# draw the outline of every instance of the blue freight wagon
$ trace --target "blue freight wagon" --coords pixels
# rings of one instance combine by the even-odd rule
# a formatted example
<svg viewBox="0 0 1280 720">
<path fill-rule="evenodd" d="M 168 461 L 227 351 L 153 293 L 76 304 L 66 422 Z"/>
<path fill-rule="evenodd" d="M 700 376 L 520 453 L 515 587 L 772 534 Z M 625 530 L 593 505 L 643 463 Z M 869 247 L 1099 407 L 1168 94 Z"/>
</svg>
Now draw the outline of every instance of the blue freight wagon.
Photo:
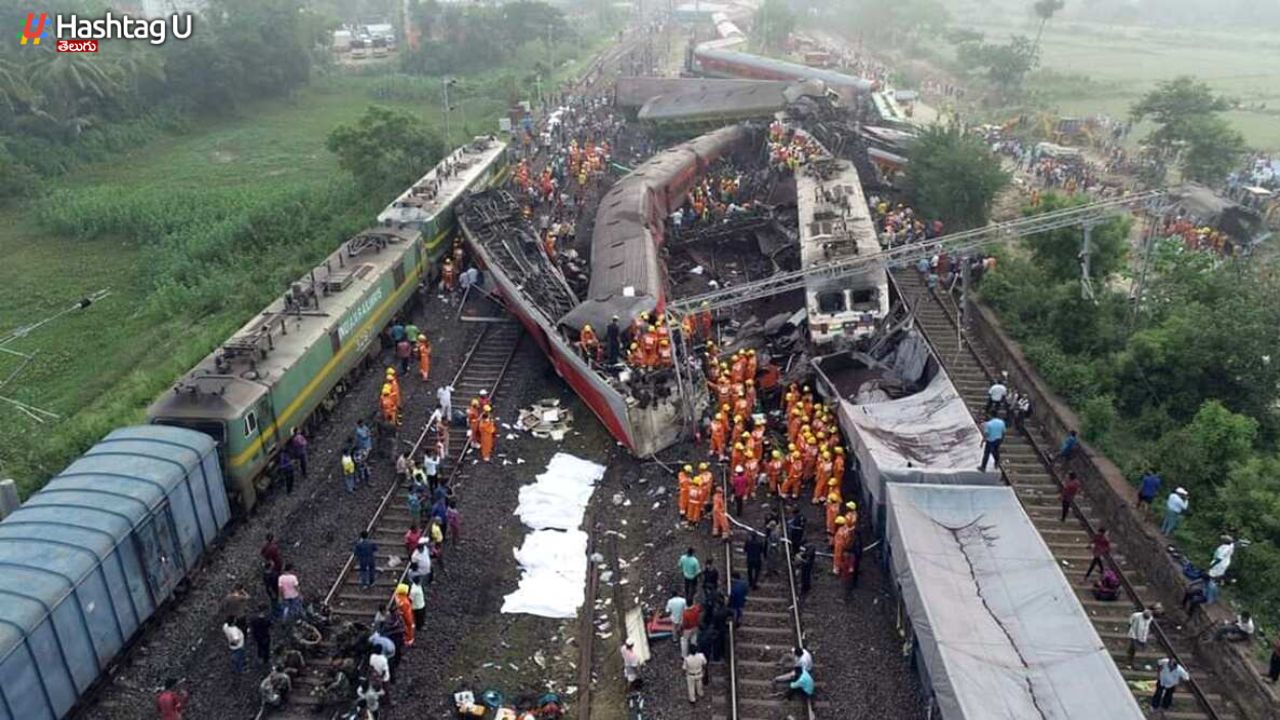
<svg viewBox="0 0 1280 720">
<path fill-rule="evenodd" d="M 152 425 L 117 429 L 80 457 L 0 524 L 0 720 L 57 720 L 67 713 L 215 542 L 231 515 L 214 439 L 202 433 L 178 427 Z"/>
</svg>

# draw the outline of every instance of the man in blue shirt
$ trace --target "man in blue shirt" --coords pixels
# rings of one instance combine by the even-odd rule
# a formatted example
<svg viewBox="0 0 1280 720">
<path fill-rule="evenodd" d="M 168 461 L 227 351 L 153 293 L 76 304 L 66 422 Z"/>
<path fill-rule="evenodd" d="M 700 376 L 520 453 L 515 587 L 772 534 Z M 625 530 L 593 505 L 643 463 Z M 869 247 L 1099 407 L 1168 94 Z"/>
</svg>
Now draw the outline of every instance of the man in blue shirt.
<svg viewBox="0 0 1280 720">
<path fill-rule="evenodd" d="M 1070 430 L 1068 434 L 1064 439 L 1061 445 L 1057 459 L 1068 463 L 1078 448 L 1079 444 L 1078 434 L 1076 430 Z"/>
<path fill-rule="evenodd" d="M 353 553 L 357 561 L 359 570 L 359 583 L 361 588 L 373 587 L 376 570 L 376 555 L 378 548 L 377 544 L 370 540 L 368 531 L 361 531 L 360 538 L 353 547 Z"/>
<path fill-rule="evenodd" d="M 1138 495 L 1136 507 L 1140 508 L 1144 506 L 1150 507 L 1152 502 L 1157 494 L 1162 482 L 1162 477 L 1152 469 L 1148 469 L 1146 473 L 1141 480 Z"/>
<path fill-rule="evenodd" d="M 796 666 L 797 677 L 789 684 L 786 694 L 786 699 L 792 699 L 797 692 L 802 693 L 805 699 L 812 698 L 815 690 L 814 681 L 809 671 L 801 666 Z"/>
<path fill-rule="evenodd" d="M 701 572 L 701 565 L 696 556 L 694 548 L 690 547 L 679 559 L 678 564 L 684 583 L 684 595 L 687 602 L 692 602 L 696 589 L 697 580 Z"/>
<path fill-rule="evenodd" d="M 992 459 L 997 470 L 1000 460 L 999 451 L 1005 435 L 1006 427 L 1004 421 L 994 415 L 982 425 L 983 439 L 983 455 L 979 470 L 986 472 L 988 460 Z"/>
</svg>

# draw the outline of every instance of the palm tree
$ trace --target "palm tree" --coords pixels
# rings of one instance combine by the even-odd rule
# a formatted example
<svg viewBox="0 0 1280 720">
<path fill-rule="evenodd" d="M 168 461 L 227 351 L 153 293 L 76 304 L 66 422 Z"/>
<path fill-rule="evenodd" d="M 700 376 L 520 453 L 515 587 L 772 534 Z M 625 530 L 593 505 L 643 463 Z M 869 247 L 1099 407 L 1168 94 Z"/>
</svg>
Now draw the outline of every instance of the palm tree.
<svg viewBox="0 0 1280 720">
<path fill-rule="evenodd" d="M 1033 12 L 1041 20 L 1034 43 L 1034 47 L 1038 53 L 1041 37 L 1047 23 L 1055 14 L 1065 6 L 1065 0 L 1036 0 L 1033 5 Z"/>
</svg>

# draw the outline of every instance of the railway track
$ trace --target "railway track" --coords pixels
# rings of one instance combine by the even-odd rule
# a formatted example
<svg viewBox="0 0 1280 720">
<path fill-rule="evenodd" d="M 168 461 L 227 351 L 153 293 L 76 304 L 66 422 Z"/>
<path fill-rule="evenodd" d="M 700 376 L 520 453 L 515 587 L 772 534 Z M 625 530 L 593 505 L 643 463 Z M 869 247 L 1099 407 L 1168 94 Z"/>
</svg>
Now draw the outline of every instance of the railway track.
<svg viewBox="0 0 1280 720">
<path fill-rule="evenodd" d="M 782 697 L 786 687 L 772 681 L 790 668 L 781 661 L 790 656 L 793 645 L 805 645 L 791 555 L 783 543 L 770 552 L 782 552 L 786 560 L 777 564 L 786 574 L 771 575 L 763 572 L 756 588 L 750 591 L 740 626 L 730 626 L 727 657 L 722 674 L 711 673 L 712 705 L 711 720 L 815 720 L 815 706 L 825 706 L 826 702 L 789 700 Z M 733 541 L 725 543 L 722 551 L 724 590 L 728 598 L 732 573 L 738 571 L 747 577 L 743 541 L 752 530 L 733 524 Z M 782 498 L 771 498 L 780 517 L 786 517 Z M 721 482 L 726 498 L 733 497 L 725 479 Z M 765 506 L 757 501 L 750 501 L 753 510 Z"/>
<path fill-rule="evenodd" d="M 1026 423 L 1027 433 L 1009 432 L 1001 448 L 1001 470 L 1006 482 L 1013 487 L 1027 513 L 1049 547 L 1126 682 L 1152 680 L 1157 659 L 1174 655 L 1184 662 L 1192 658 L 1193 638 L 1174 624 L 1153 623 L 1150 647 L 1136 655 L 1135 669 L 1130 669 L 1126 656 L 1128 615 L 1156 602 L 1140 571 L 1131 565 L 1120 550 L 1112 551 L 1110 564 L 1121 577 L 1125 598 L 1110 603 L 1093 599 L 1091 583 L 1081 578 L 1091 558 L 1090 540 L 1100 523 L 1084 492 L 1075 499 L 1075 517 L 1061 523 L 1060 489 L 1064 478 L 1045 458 L 1052 457 L 1055 440 L 1047 437 L 1033 418 Z M 892 273 L 901 297 L 910 303 L 918 324 L 976 419 L 985 406 L 986 392 L 998 370 L 979 347 L 957 332 L 959 310 L 949 296 L 929 291 L 916 271 L 910 269 Z M 1222 682 L 1203 666 L 1193 666 L 1190 692 L 1177 692 L 1172 707 L 1159 716 L 1168 720 L 1235 720 L 1240 716 L 1219 690 Z M 1149 706 L 1149 692 L 1134 692 L 1144 712 Z"/>
<path fill-rule="evenodd" d="M 391 484 L 367 528 L 371 539 L 379 545 L 378 572 L 372 590 L 360 589 L 354 556 L 350 556 L 326 595 L 324 602 L 335 625 L 344 620 L 369 625 L 376 613 L 390 608 L 395 586 L 401 582 L 407 569 L 402 553 L 404 533 L 412 521 L 403 497 L 409 486 L 407 482 L 396 481 Z M 483 390 L 494 400 L 500 393 L 501 384 L 521 339 L 523 329 L 511 318 L 489 318 L 466 354 L 453 380 L 455 410 L 461 410 Z M 467 442 L 466 424 L 452 423 L 449 429 L 448 453 L 442 460 L 440 472 L 456 494 L 470 476 L 472 449 Z M 310 692 L 326 682 L 327 664 L 311 660 L 306 672 L 296 679 L 297 687 L 291 697 L 291 705 L 318 708 L 323 701 Z M 425 446 L 436 441 L 436 429 L 425 426 L 411 446 L 411 457 L 421 458 Z M 337 656 L 337 649 L 327 637 L 320 646 L 325 656 Z"/>
</svg>

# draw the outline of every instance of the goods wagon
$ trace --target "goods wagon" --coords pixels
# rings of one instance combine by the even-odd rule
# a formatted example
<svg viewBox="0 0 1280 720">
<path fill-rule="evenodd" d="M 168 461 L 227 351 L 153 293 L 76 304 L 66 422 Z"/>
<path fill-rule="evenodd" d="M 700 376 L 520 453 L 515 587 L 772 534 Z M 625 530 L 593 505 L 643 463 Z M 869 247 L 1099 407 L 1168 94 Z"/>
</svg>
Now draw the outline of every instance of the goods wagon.
<svg viewBox="0 0 1280 720">
<path fill-rule="evenodd" d="M 231 516 L 214 440 L 205 434 L 177 427 L 145 426 L 116 429 L 49 482 L 0 525 L 0 720 L 56 720 L 64 716 L 209 549 Z"/>
<path fill-rule="evenodd" d="M 148 417 L 154 423 L 186 427 L 205 432 L 217 440 L 231 497 L 247 511 L 255 505 L 258 489 L 256 482 L 295 427 L 301 427 L 344 378 L 358 370 L 365 359 L 380 350 L 380 331 L 414 294 L 428 263 L 421 232 L 408 228 L 375 227 L 357 234 L 239 331 L 184 376 L 149 408 Z"/>
</svg>

